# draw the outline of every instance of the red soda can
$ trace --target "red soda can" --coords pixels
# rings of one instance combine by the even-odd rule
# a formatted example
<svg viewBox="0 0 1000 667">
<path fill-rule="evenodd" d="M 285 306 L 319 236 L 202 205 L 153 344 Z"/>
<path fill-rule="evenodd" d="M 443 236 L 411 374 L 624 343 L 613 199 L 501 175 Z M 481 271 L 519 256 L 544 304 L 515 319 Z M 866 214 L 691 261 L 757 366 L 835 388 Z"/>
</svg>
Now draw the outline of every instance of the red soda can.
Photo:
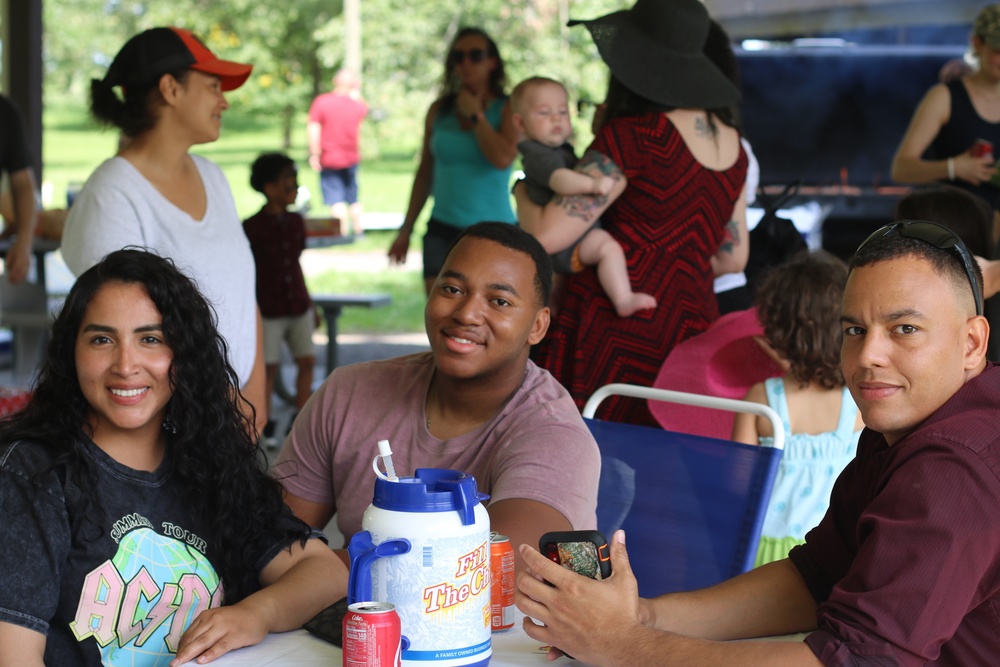
<svg viewBox="0 0 1000 667">
<path fill-rule="evenodd" d="M 993 144 L 987 140 L 981 139 L 977 139 L 970 150 L 971 155 L 975 157 L 980 157 L 993 154 Z"/>
<path fill-rule="evenodd" d="M 343 667 L 401 667 L 401 630 L 399 617 L 393 604 L 381 602 L 359 602 L 349 606 L 343 621 L 342 631 Z"/>
<path fill-rule="evenodd" d="M 508 537 L 493 532 L 490 543 L 491 585 L 491 623 L 492 631 L 499 631 L 511 628 L 514 624 L 515 559 L 513 548 Z"/>
</svg>

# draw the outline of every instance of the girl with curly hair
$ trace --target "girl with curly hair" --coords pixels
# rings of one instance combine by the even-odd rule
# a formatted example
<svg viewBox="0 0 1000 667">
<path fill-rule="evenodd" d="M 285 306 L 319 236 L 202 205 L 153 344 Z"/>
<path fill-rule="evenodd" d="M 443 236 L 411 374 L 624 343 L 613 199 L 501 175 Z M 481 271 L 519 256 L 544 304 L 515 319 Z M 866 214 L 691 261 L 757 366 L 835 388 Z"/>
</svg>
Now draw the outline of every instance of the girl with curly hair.
<svg viewBox="0 0 1000 667">
<path fill-rule="evenodd" d="M 112 253 L 79 277 L 55 322 L 46 359 L 29 405 L 0 424 L 0 597 L 0 664 L 98 665 L 113 664 L 155 665 L 210 661 L 230 650 L 260 642 L 267 633 L 294 629 L 345 594 L 347 570 L 313 530 L 293 516 L 283 502 L 279 484 L 267 475 L 265 458 L 250 434 L 249 419 L 225 342 L 216 329 L 214 311 L 195 285 L 168 260 L 141 250 L 127 249 Z"/>
<path fill-rule="evenodd" d="M 840 370 L 840 351 L 843 334 L 839 316 L 848 273 L 846 264 L 827 252 L 804 252 L 764 274 L 755 294 L 755 304 L 764 332 L 764 343 L 785 373 L 782 377 L 770 378 L 751 387 L 744 400 L 771 406 L 781 417 L 786 434 L 785 447 L 765 517 L 756 565 L 782 559 L 825 514 L 835 479 L 854 456 L 863 422 Z M 738 414 L 734 421 L 732 440 L 757 445 L 773 439 L 770 422 L 751 414 Z"/>
</svg>

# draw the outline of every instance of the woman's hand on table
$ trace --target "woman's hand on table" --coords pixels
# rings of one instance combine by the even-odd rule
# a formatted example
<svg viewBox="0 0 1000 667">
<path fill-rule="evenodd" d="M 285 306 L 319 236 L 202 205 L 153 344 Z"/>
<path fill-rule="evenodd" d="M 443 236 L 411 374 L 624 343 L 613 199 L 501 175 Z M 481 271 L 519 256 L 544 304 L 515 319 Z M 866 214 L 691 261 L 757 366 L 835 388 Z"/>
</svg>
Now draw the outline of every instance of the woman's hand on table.
<svg viewBox="0 0 1000 667">
<path fill-rule="evenodd" d="M 261 588 L 234 605 L 207 610 L 197 616 L 181 638 L 176 657 L 169 666 L 176 667 L 193 660 L 198 664 L 205 664 L 232 650 L 260 643 L 269 632 L 282 632 L 300 627 L 317 613 L 345 595 L 349 571 L 323 540 L 310 539 L 304 544 L 295 541 L 286 549 L 281 550 L 260 573 Z"/>
<path fill-rule="evenodd" d="M 246 602 L 235 605 L 206 610 L 195 619 L 181 638 L 176 656 L 170 663 L 171 667 L 183 665 L 193 660 L 197 664 L 206 664 L 235 649 L 260 643 L 268 633 L 269 624 L 261 610 L 254 607 Z"/>
<path fill-rule="evenodd" d="M 636 633 L 641 632 L 649 610 L 640 601 L 636 579 L 630 568 L 622 531 L 616 531 L 611 546 L 612 576 L 603 581 L 596 581 L 567 570 L 544 557 L 537 550 L 525 545 L 520 548 L 525 566 L 518 575 L 514 602 L 529 618 L 524 619 L 523 629 L 530 637 L 553 647 L 549 652 L 548 659 L 553 660 L 566 653 L 590 665 L 605 665 L 609 656 L 624 656 L 628 646 L 636 641 Z"/>
</svg>

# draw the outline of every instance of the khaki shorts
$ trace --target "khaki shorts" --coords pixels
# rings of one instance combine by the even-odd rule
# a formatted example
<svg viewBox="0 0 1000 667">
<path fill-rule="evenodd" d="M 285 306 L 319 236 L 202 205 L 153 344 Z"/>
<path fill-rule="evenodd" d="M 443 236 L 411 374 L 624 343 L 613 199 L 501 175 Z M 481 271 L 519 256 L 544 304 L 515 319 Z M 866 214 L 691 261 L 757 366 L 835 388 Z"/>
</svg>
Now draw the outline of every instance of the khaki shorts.
<svg viewBox="0 0 1000 667">
<path fill-rule="evenodd" d="M 303 314 L 299 316 L 271 318 L 263 318 L 264 350 L 265 364 L 272 365 L 280 363 L 282 341 L 287 341 L 294 359 L 315 357 L 315 353 L 312 340 L 312 334 L 314 330 L 314 311 L 312 307 Z"/>
</svg>

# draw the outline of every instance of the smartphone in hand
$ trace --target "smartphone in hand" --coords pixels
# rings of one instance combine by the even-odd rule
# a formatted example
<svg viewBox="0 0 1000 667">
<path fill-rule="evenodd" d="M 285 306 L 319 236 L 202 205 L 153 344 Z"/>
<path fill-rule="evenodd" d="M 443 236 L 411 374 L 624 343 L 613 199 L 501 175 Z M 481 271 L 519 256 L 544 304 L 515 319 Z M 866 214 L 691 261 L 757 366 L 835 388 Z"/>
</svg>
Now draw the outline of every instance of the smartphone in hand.
<svg viewBox="0 0 1000 667">
<path fill-rule="evenodd" d="M 611 575 L 611 568 L 609 548 L 607 540 L 598 530 L 585 530 L 583 531 L 559 531 L 546 533 L 540 538 L 539 550 L 544 556 L 568 569 L 593 579 L 602 580 Z"/>
</svg>

